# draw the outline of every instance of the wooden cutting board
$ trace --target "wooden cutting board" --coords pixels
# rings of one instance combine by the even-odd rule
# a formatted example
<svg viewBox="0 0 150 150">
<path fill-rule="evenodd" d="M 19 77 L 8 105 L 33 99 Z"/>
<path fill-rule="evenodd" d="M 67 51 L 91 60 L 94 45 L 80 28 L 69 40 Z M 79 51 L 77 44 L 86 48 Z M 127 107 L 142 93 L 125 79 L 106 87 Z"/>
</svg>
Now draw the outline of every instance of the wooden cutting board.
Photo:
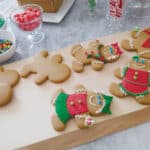
<svg viewBox="0 0 150 150">
<path fill-rule="evenodd" d="M 72 90 L 76 84 L 83 84 L 90 90 L 102 90 L 109 94 L 108 88 L 109 84 L 113 81 L 119 82 L 119 79 L 115 78 L 113 74 L 115 68 L 123 66 L 128 60 L 132 56 L 136 54 L 124 51 L 124 53 L 119 60 L 113 63 L 106 64 L 103 70 L 99 72 L 94 71 L 90 66 L 87 66 L 84 71 L 84 73 L 77 73 L 73 72 L 70 78 L 66 82 L 59 84 L 55 84 L 48 81 L 38 87 L 34 82 L 36 75 L 32 75 L 26 79 L 21 79 L 19 83 L 14 90 L 14 95 L 13 99 L 11 103 L 4 107 L 0 108 L 0 140 L 0 149 L 10 149 L 23 148 L 33 150 L 49 149 L 56 150 L 61 148 L 61 150 L 90 141 L 108 134 L 125 129 L 150 120 L 150 107 L 141 105 L 136 102 L 132 97 L 128 97 L 121 99 L 115 97 L 111 106 L 112 111 L 112 115 L 107 115 L 99 117 L 95 117 L 97 124 L 91 128 L 82 130 L 78 129 L 75 125 L 74 120 L 69 121 L 66 129 L 62 132 L 57 132 L 52 128 L 51 121 L 51 116 L 54 110 L 53 106 L 51 104 L 51 100 L 55 91 L 59 88 L 64 88 L 68 92 L 72 92 Z M 129 32 L 124 33 L 119 33 L 114 35 L 101 38 L 99 40 L 105 44 L 109 44 L 116 41 L 120 42 L 122 39 L 131 37 Z M 57 53 L 61 53 L 64 58 L 64 62 L 70 66 L 73 59 L 70 53 L 71 46 L 66 48 L 60 49 L 56 51 L 51 52 L 51 54 Z M 32 61 L 33 58 L 29 58 L 21 61 L 6 65 L 5 68 L 15 69 L 19 71 L 22 67 L 24 65 Z M 86 41 L 82 45 L 86 46 Z"/>
</svg>

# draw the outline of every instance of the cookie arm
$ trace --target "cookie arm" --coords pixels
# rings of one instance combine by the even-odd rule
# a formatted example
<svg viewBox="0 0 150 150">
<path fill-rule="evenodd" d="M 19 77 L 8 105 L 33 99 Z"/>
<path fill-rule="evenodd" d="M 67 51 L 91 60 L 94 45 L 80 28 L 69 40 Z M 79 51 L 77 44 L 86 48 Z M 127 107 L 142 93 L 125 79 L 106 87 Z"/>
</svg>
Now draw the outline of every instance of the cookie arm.
<svg viewBox="0 0 150 150">
<path fill-rule="evenodd" d="M 95 124 L 95 120 L 88 114 L 84 113 L 86 114 L 79 114 L 75 116 L 75 121 L 77 126 L 81 129 L 89 127 Z"/>
<path fill-rule="evenodd" d="M 135 51 L 137 49 L 134 43 L 134 40 L 123 40 L 121 43 L 121 47 L 126 50 L 129 51 Z"/>
<path fill-rule="evenodd" d="M 25 78 L 26 77 L 30 75 L 33 71 L 33 67 L 30 63 L 30 65 L 25 65 L 22 69 L 20 73 L 21 76 Z"/>
<path fill-rule="evenodd" d="M 123 68 L 117 68 L 114 73 L 117 78 L 123 79 L 126 74 L 127 69 L 128 71 L 128 66 L 127 66 Z"/>
<path fill-rule="evenodd" d="M 48 76 L 44 74 L 38 74 L 35 80 L 36 84 L 41 84 L 48 79 Z"/>
<path fill-rule="evenodd" d="M 51 100 L 52 105 L 55 105 L 55 101 L 57 96 L 61 93 L 65 91 L 61 88 L 59 89 L 55 92 L 55 93 L 52 98 L 52 102 Z"/>
</svg>

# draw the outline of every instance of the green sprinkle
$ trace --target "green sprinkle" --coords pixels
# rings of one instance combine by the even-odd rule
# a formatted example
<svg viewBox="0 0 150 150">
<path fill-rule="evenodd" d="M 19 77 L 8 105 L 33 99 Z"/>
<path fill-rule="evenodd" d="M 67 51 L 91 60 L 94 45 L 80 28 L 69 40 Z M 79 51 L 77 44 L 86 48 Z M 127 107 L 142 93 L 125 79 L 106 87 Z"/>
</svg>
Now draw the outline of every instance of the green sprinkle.
<svg viewBox="0 0 150 150">
<path fill-rule="evenodd" d="M 139 32 L 140 30 L 140 28 L 138 27 L 136 27 L 132 30 L 135 32 Z"/>
<path fill-rule="evenodd" d="M 6 21 L 2 18 L 0 18 L 0 28 L 3 27 L 3 26 L 5 22 Z"/>
</svg>

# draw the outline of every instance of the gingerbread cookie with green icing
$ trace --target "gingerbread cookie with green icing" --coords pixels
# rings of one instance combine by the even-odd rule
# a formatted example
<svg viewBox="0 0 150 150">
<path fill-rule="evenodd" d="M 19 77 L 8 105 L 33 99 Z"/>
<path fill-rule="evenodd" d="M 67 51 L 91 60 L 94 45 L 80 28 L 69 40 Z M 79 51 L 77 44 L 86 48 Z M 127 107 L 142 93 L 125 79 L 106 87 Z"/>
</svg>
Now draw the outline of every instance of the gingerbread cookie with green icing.
<svg viewBox="0 0 150 150">
<path fill-rule="evenodd" d="M 9 70 L 5 69 L 4 68 L 0 66 L 0 107 L 5 105 L 9 103 L 11 101 L 13 94 L 13 87 L 15 87 L 15 86 L 18 82 L 20 78 L 20 77 L 17 71 L 13 70 Z"/>
<path fill-rule="evenodd" d="M 138 57 L 140 56 L 135 56 L 129 61 L 128 65 L 122 68 L 117 68 L 115 71 L 115 76 L 123 80 L 122 81 L 122 82 L 118 84 L 116 83 L 111 83 L 110 88 L 109 88 L 111 93 L 116 96 L 121 97 L 131 96 L 135 98 L 139 103 L 144 104 L 150 104 L 150 93 L 149 89 L 150 81 L 150 60 L 142 58 Z"/>
<path fill-rule="evenodd" d="M 148 28 L 147 28 L 143 30 L 137 28 L 132 31 L 131 34 L 131 35 L 133 39 L 129 40 L 123 40 L 121 45 L 123 46 L 121 47 L 128 51 L 136 51 L 140 57 L 142 57 L 146 59 L 150 59 L 150 27 Z"/>
<path fill-rule="evenodd" d="M 118 43 L 114 43 L 107 46 L 105 46 L 102 44 L 101 44 L 99 40 L 96 40 L 89 43 L 87 48 L 84 48 L 82 45 L 78 44 L 74 46 L 73 46 L 71 51 L 72 55 L 75 59 L 72 63 L 72 67 L 74 71 L 79 73 L 84 71 L 84 66 L 87 65 L 91 65 L 92 68 L 97 71 L 101 70 L 104 66 L 105 63 L 110 63 L 117 60 L 120 56 L 122 53 L 118 45 Z"/>
<path fill-rule="evenodd" d="M 109 96 L 100 92 L 87 91 L 85 87 L 83 85 L 79 85 L 75 87 L 74 92 L 73 94 L 67 94 L 63 89 L 59 89 L 56 94 L 55 96 L 55 100 L 53 102 L 55 109 L 55 114 L 53 114 L 52 119 L 52 124 L 55 130 L 60 131 L 64 130 L 68 121 L 72 118 L 74 118 L 77 126 L 82 129 L 82 128 L 86 128 L 91 126 L 96 123 L 95 122 L 94 118 L 91 116 L 95 116 L 103 114 L 111 114 L 110 106 L 112 102 L 113 97 L 111 96 Z"/>
<path fill-rule="evenodd" d="M 20 71 L 21 76 L 25 78 L 29 76 L 30 74 L 35 73 L 37 74 L 37 78 L 35 79 L 35 83 L 37 84 L 41 84 L 45 82 L 46 80 L 50 80 L 51 82 L 58 83 L 62 82 L 66 80 L 70 77 L 71 71 L 67 64 L 65 64 L 61 61 L 63 61 L 63 57 L 59 54 L 57 54 L 50 56 L 48 53 L 48 51 L 42 51 L 34 57 L 34 61 L 31 63 L 26 65 L 22 68 L 21 73 Z"/>
</svg>

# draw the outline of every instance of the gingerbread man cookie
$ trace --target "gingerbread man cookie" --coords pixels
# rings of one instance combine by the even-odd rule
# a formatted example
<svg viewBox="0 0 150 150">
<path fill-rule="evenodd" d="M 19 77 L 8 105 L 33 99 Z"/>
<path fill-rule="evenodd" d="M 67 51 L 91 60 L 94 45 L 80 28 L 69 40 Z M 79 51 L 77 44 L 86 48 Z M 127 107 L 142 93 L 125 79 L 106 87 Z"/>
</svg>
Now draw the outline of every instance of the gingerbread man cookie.
<svg viewBox="0 0 150 150">
<path fill-rule="evenodd" d="M 2 67 L 0 65 L 0 106 L 6 105 L 7 104 L 11 101 L 13 94 L 13 88 L 18 82 L 20 77 L 18 73 L 16 72 L 18 71 L 12 70 L 6 70 Z"/>
<path fill-rule="evenodd" d="M 80 73 L 78 72 L 83 72 L 85 64 L 86 65 L 87 65 L 91 64 L 92 68 L 97 71 L 101 70 L 104 66 L 105 63 L 109 63 L 114 61 L 118 59 L 120 56 L 122 52 L 119 47 L 118 44 L 119 43 L 114 43 L 107 46 L 105 46 L 98 41 L 100 40 L 96 40 L 91 42 L 90 42 L 87 49 L 83 48 L 80 44 L 73 46 L 71 51 L 72 55 L 76 60 L 72 62 L 72 67 L 74 71 Z"/>
<path fill-rule="evenodd" d="M 146 59 L 150 59 L 150 27 L 143 30 L 137 29 L 136 29 L 131 32 L 131 35 L 133 39 L 134 40 L 130 39 L 132 40 L 123 40 L 122 43 L 122 48 L 123 48 L 128 51 L 137 51 L 137 52 L 139 56 L 144 58 Z"/>
<path fill-rule="evenodd" d="M 60 54 L 52 55 L 54 56 L 49 56 L 48 51 L 41 51 L 36 57 L 35 55 L 34 61 L 33 63 L 26 65 L 23 67 L 21 73 L 20 73 L 23 78 L 27 77 L 32 73 L 37 73 L 37 78 L 35 80 L 36 84 L 43 84 L 41 83 L 45 82 L 48 78 L 51 82 L 58 83 L 62 82 L 68 79 L 71 73 L 71 71 L 69 67 L 65 64 L 62 63 L 63 59 L 61 55 Z"/>
<path fill-rule="evenodd" d="M 115 70 L 115 76 L 123 80 L 122 82 L 118 84 L 116 83 L 112 83 L 110 86 L 110 92 L 114 95 L 119 97 L 123 97 L 130 96 L 135 97 L 138 102 L 142 104 L 150 104 L 150 93 L 149 89 L 150 81 L 150 60 L 145 59 L 138 56 L 134 56 L 129 62 L 128 65 L 123 68 L 119 68 Z"/>
<path fill-rule="evenodd" d="M 63 89 L 58 90 L 56 95 L 54 103 L 53 103 L 55 107 L 55 114 L 53 114 L 52 119 L 52 124 L 55 130 L 60 131 L 64 130 L 68 121 L 72 118 L 75 118 L 75 121 L 78 127 L 82 129 L 82 128 L 86 128 L 92 126 L 95 122 L 91 115 L 95 116 L 103 114 L 111 114 L 110 106 L 113 98 L 114 97 L 106 95 L 100 92 L 87 91 L 85 87 L 82 85 L 78 85 L 77 87 L 76 85 L 75 92 L 72 94 L 68 94 L 63 91 Z"/>
</svg>

